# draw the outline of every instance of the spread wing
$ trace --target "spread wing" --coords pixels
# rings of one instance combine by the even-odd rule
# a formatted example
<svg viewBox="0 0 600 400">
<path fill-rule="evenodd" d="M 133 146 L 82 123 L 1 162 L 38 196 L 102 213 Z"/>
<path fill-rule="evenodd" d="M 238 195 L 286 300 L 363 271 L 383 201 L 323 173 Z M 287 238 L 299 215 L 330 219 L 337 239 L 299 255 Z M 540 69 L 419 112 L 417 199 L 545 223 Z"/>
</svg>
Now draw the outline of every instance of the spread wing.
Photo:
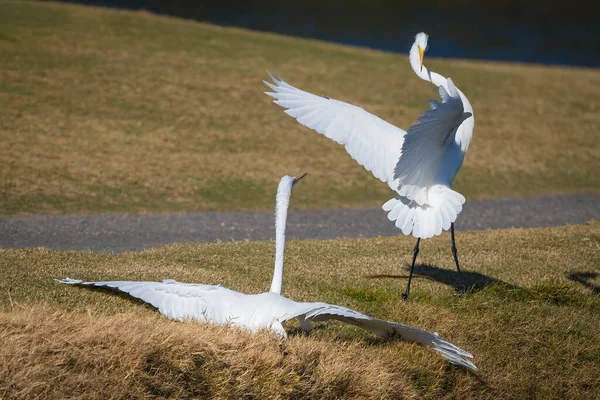
<svg viewBox="0 0 600 400">
<path fill-rule="evenodd" d="M 299 317 L 305 326 L 305 328 L 307 323 L 331 320 L 336 320 L 354 325 L 371 332 L 380 337 L 397 336 L 404 340 L 415 342 L 428 347 L 432 348 L 446 358 L 452 363 L 470 368 L 477 371 L 477 367 L 467 358 L 473 358 L 470 353 L 440 338 L 437 333 L 432 333 L 419 329 L 401 324 L 372 318 L 356 311 L 340 306 L 323 303 L 297 303 L 293 311 L 284 320 Z"/>
<path fill-rule="evenodd" d="M 406 132 L 399 128 L 356 106 L 326 97 L 322 97 L 297 89 L 279 78 L 275 78 L 269 73 L 274 83 L 263 82 L 275 92 L 264 92 L 274 98 L 275 103 L 287 109 L 285 112 L 304 125 L 343 145 L 352 158 L 379 179 L 391 185 L 394 168 L 400 156 L 403 138 Z"/>
<path fill-rule="evenodd" d="M 180 320 L 191 318 L 204 322 L 210 319 L 208 303 L 206 297 L 212 294 L 216 291 L 226 291 L 230 294 L 238 293 L 219 286 L 181 283 L 174 280 L 165 280 L 161 282 L 112 281 L 100 282 L 88 282 L 68 278 L 56 281 L 66 284 L 92 286 L 109 288 L 121 291 L 152 305 L 158 309 L 160 313 L 169 318 Z"/>
<path fill-rule="evenodd" d="M 427 204 L 428 200 L 427 196 L 429 188 L 436 184 L 446 182 L 434 182 L 435 176 L 439 169 L 444 167 L 441 163 L 445 161 L 443 155 L 445 147 L 452 145 L 455 139 L 456 129 L 466 118 L 470 117 L 472 113 L 465 113 L 462 101 L 455 86 L 450 78 L 447 78 L 448 91 L 442 86 L 438 87 L 442 103 L 434 100 L 429 101 L 432 109 L 426 111 L 422 116 L 418 118 L 419 122 L 409 128 L 403 142 L 400 159 L 395 167 L 393 179 L 398 181 L 397 191 L 401 195 L 413 200 L 420 205 Z"/>
</svg>

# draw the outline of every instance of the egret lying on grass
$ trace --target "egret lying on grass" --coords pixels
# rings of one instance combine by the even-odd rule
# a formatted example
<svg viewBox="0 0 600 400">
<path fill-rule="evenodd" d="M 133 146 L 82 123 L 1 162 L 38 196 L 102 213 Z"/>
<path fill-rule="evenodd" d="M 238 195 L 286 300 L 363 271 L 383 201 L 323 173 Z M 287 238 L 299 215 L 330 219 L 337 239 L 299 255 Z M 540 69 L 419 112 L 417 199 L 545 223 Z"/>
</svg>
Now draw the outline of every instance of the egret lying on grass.
<svg viewBox="0 0 600 400">
<path fill-rule="evenodd" d="M 411 234 L 417 238 L 407 288 L 403 297 L 408 300 L 411 281 L 420 241 L 450 229 L 453 256 L 459 276 L 462 282 L 454 235 L 454 223 L 466 199 L 461 194 L 451 189 L 451 185 L 462 163 L 470 142 L 474 125 L 473 108 L 465 96 L 450 80 L 423 67 L 423 57 L 427 48 L 428 34 L 418 33 L 410 51 L 409 59 L 414 72 L 421 78 L 438 86 L 442 102 L 430 100 L 431 109 L 418 118 L 419 122 L 405 131 L 356 106 L 324 96 L 320 97 L 293 87 L 284 81 L 269 74 L 274 83 L 264 82 L 275 92 L 266 92 L 279 105 L 287 109 L 286 113 L 302 124 L 345 146 L 349 155 L 379 179 L 387 183 L 399 195 L 384 204 L 382 208 L 388 213 L 388 217 L 405 236 Z"/>
<path fill-rule="evenodd" d="M 288 208 L 291 191 L 295 184 L 307 174 L 294 177 L 284 176 L 281 180 L 278 188 L 276 200 L 276 255 L 274 273 L 269 292 L 252 295 L 243 294 L 218 285 L 212 285 L 181 283 L 171 279 L 160 282 L 112 281 L 100 282 L 87 282 L 67 278 L 58 281 L 65 284 L 86 285 L 117 289 L 154 306 L 166 317 L 181 320 L 188 318 L 216 324 L 228 324 L 254 331 L 261 329 L 270 329 L 285 338 L 286 334 L 283 325 L 287 320 L 298 317 L 302 329 L 309 330 L 312 322 L 324 321 L 332 319 L 352 324 L 367 330 L 381 337 L 394 336 L 430 347 L 440 353 L 452 363 L 474 369 L 475 365 L 467 359 L 471 354 L 440 338 L 436 333 L 432 334 L 426 331 L 396 323 L 375 319 L 350 309 L 325 303 L 300 303 L 281 296 L 284 263 L 285 231 Z"/>
</svg>

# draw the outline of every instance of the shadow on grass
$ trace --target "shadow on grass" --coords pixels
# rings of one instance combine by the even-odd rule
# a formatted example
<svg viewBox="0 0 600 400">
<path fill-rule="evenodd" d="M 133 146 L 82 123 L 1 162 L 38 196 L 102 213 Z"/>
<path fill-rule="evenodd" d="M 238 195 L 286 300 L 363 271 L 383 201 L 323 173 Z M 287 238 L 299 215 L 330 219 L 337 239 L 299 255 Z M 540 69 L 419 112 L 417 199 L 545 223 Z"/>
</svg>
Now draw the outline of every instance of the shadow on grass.
<svg viewBox="0 0 600 400">
<path fill-rule="evenodd" d="M 591 289 L 595 295 L 600 295 L 600 286 L 592 283 L 590 281 L 600 276 L 600 274 L 596 272 L 576 272 L 568 274 L 568 278 L 570 280 L 579 283 L 587 288 Z"/>
<path fill-rule="evenodd" d="M 294 327 L 290 328 L 286 327 L 285 330 L 288 336 L 297 337 L 308 337 L 316 331 L 324 330 L 328 328 L 328 322 L 319 322 L 317 323 L 313 323 L 310 330 L 305 330 L 299 327 Z"/>
<path fill-rule="evenodd" d="M 457 291 L 461 292 L 463 291 L 457 271 L 441 268 L 427 264 L 420 264 L 415 266 L 415 274 L 426 276 L 431 279 L 444 284 L 451 286 Z M 515 286 L 483 274 L 473 271 L 462 269 L 462 275 L 466 291 L 472 293 L 478 292 L 493 284 L 500 284 L 507 288 L 513 289 L 517 287 Z"/>
<path fill-rule="evenodd" d="M 541 301 L 560 306 L 591 307 L 597 309 L 600 305 L 597 298 L 576 290 L 573 286 L 563 281 L 554 280 L 544 281 L 529 287 L 522 287 L 504 282 L 476 272 L 463 270 L 462 272 L 467 294 L 479 294 L 506 301 Z M 458 292 L 463 292 L 456 270 L 443 269 L 435 266 L 422 264 L 415 266 L 415 273 L 421 276 L 453 287 Z M 599 276 L 599 273 L 589 272 L 569 274 L 569 279 L 579 282 L 593 290 L 594 294 L 600 293 L 600 288 L 589 281 Z"/>
<path fill-rule="evenodd" d="M 423 278 L 433 280 L 453 287 L 458 292 L 463 292 L 463 288 L 456 270 L 452 270 L 441 268 L 427 264 L 416 264 L 414 270 L 413 279 Z M 475 293 L 480 291 L 493 284 L 499 284 L 510 289 L 515 289 L 518 287 L 497 279 L 475 272 L 462 269 L 462 275 L 466 292 Z M 387 278 L 408 280 L 408 273 L 401 275 L 373 275 L 368 277 L 372 279 Z"/>
</svg>

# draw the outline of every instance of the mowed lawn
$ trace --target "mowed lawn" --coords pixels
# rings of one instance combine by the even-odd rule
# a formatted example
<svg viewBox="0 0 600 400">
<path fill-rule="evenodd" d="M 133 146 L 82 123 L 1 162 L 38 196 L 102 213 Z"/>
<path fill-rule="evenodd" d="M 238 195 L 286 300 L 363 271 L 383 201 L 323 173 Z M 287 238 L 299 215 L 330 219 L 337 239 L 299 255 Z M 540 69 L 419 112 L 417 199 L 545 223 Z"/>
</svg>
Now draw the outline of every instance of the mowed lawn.
<svg viewBox="0 0 600 400">
<path fill-rule="evenodd" d="M 158 280 L 173 278 L 182 281 L 224 285 L 250 294 L 268 290 L 273 265 L 273 242 L 247 242 L 167 246 L 143 252 L 118 255 L 38 249 L 0 251 L 0 393 L 8 393 L 7 398 L 138 398 L 142 397 L 199 398 L 507 398 L 598 398 L 600 383 L 600 223 L 594 221 L 585 225 L 556 228 L 505 230 L 461 233 L 458 237 L 466 282 L 473 287 L 466 295 L 458 294 L 447 235 L 424 241 L 417 273 L 431 278 L 415 278 L 410 303 L 400 300 L 406 279 L 366 279 L 367 274 L 405 274 L 413 243 L 409 238 L 391 238 L 324 241 L 293 241 L 288 244 L 283 294 L 297 301 L 324 301 L 350 307 L 371 315 L 438 332 L 442 337 L 472 352 L 479 371 L 474 373 L 448 364 L 432 350 L 403 342 L 379 340 L 356 328 L 336 323 L 323 324 L 306 336 L 298 333 L 293 322 L 289 327 L 290 337 L 285 342 L 266 332 L 254 335 L 239 330 L 194 323 L 169 321 L 139 302 L 109 292 L 62 285 L 52 280 L 66 276 L 90 280 Z"/>
<path fill-rule="evenodd" d="M 406 130 L 428 106 L 427 101 L 438 96 L 434 86 L 417 78 L 409 67 L 408 56 L 228 28 L 144 13 L 92 8 L 44 2 L 1 1 L 0 12 L 0 214 L 236 210 L 271 209 L 271 189 L 283 174 L 311 173 L 311 179 L 295 203 L 302 208 L 378 206 L 392 196 L 392 192 L 353 161 L 340 146 L 298 124 L 263 94 L 267 67 L 300 88 L 356 104 Z M 453 79 L 474 105 L 476 121 L 474 136 L 464 165 L 454 186 L 470 199 L 503 196 L 598 190 L 599 186 L 600 70 L 425 58 L 429 68 Z M 403 38 L 408 52 L 413 38 Z M 444 38 L 430 37 L 430 47 Z"/>
</svg>

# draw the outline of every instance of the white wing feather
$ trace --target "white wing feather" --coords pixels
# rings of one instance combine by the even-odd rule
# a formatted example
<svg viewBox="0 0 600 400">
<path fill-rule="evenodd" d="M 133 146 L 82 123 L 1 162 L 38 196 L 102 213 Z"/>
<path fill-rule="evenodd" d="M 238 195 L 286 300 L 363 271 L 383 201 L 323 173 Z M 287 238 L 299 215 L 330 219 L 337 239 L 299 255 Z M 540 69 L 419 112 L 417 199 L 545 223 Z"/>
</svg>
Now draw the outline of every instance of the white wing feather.
<svg viewBox="0 0 600 400">
<path fill-rule="evenodd" d="M 356 106 L 329 98 L 317 96 L 293 87 L 280 78 L 275 78 L 269 74 L 274 84 L 265 82 L 274 92 L 265 93 L 276 99 L 275 103 L 287 109 L 286 113 L 292 116 L 304 125 L 345 146 L 347 151 L 353 158 L 400 195 L 383 204 L 383 209 L 389 212 L 388 216 L 404 234 L 426 239 L 440 234 L 442 230 L 448 229 L 462 209 L 465 199 L 461 194 L 450 189 L 451 184 L 462 163 L 467 144 L 459 144 L 456 139 L 456 131 L 463 128 L 462 122 L 471 116 L 471 112 L 464 112 L 464 105 L 458 90 L 450 78 L 438 88 L 442 102 L 430 100 L 431 109 L 418 118 L 419 122 L 409 128 L 408 133 L 394 126 Z M 472 130 L 472 117 L 469 121 Z"/>
<path fill-rule="evenodd" d="M 391 185 L 393 178 L 393 171 L 400 155 L 403 138 L 406 132 L 359 107 L 341 101 L 319 96 L 297 89 L 279 78 L 275 78 L 269 73 L 274 84 L 264 81 L 274 92 L 264 92 L 274 98 L 275 103 L 287 109 L 285 112 L 304 125 L 343 145 L 352 158 L 379 179 Z"/>
<path fill-rule="evenodd" d="M 404 340 L 417 343 L 432 348 L 446 358 L 452 363 L 470 368 L 477 371 L 477 367 L 467 358 L 472 358 L 472 354 L 440 338 L 438 334 L 397 323 L 382 320 L 373 318 L 348 308 L 324 303 L 295 303 L 294 312 L 289 313 L 281 322 L 295 317 L 299 317 L 306 323 L 332 320 L 336 320 L 354 325 L 371 332 L 381 337 L 397 336 Z"/>
<path fill-rule="evenodd" d="M 211 318 L 208 297 L 216 295 L 216 291 L 226 291 L 228 296 L 238 293 L 220 286 L 181 283 L 173 280 L 166 280 L 162 282 L 107 281 L 103 282 L 88 282 L 68 278 L 56 281 L 61 283 L 70 284 L 103 287 L 119 290 L 154 306 L 166 317 L 179 320 L 183 320 L 187 318 L 192 318 L 204 323 Z"/>
<path fill-rule="evenodd" d="M 447 78 L 448 91 L 442 86 L 438 87 L 442 103 L 432 100 L 430 104 L 432 109 L 427 111 L 418 119 L 419 123 L 414 125 L 409 128 L 403 142 L 401 155 L 399 161 L 395 167 L 393 178 L 398 180 L 398 193 L 416 202 L 420 205 L 428 204 L 428 192 L 431 187 L 439 183 L 450 184 L 446 182 L 436 182 L 435 179 L 439 169 L 445 167 L 441 164 L 445 148 L 450 145 L 454 145 L 454 136 L 459 125 L 472 114 L 464 112 L 463 104 L 458 92 L 451 79 Z"/>
<path fill-rule="evenodd" d="M 66 284 L 104 287 L 118 290 L 140 299 L 154 306 L 166 317 L 181 320 L 191 318 L 202 322 L 229 323 L 255 331 L 262 328 L 268 328 L 285 337 L 282 323 L 292 318 L 299 317 L 304 328 L 309 327 L 311 322 L 335 320 L 352 324 L 369 331 L 381 337 L 398 336 L 402 339 L 418 343 L 434 349 L 454 364 L 465 366 L 477 370 L 476 366 L 464 357 L 472 357 L 471 354 L 429 332 L 397 323 L 376 319 L 347 308 L 325 303 L 300 303 L 270 292 L 254 295 L 246 295 L 220 286 L 182 283 L 172 280 L 160 282 L 111 281 L 101 282 L 88 282 L 68 278 L 56 281 Z M 232 321 L 229 316 L 236 316 Z"/>
</svg>

